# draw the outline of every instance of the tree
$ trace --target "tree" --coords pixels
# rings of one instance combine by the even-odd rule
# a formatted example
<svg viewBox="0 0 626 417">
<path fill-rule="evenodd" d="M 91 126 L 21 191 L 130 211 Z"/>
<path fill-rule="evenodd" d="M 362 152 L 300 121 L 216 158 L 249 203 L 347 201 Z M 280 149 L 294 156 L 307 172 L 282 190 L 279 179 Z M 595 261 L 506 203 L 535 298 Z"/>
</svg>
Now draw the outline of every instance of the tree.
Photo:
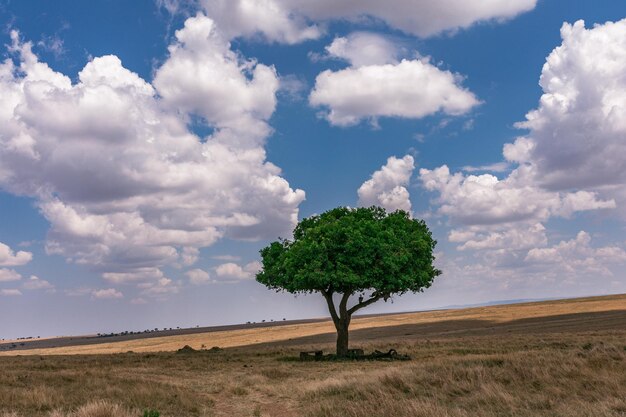
<svg viewBox="0 0 626 417">
<path fill-rule="evenodd" d="M 381 207 L 355 208 L 338 207 L 319 215 L 303 219 L 296 227 L 293 233 L 293 240 L 279 239 L 260 251 L 263 267 L 256 277 L 257 281 L 272 289 L 294 293 L 321 293 L 326 301 L 337 332 L 336 354 L 345 357 L 348 353 L 349 329 L 352 314 L 380 300 L 387 301 L 392 295 L 410 292 L 420 292 L 431 286 L 433 279 L 442 272 L 433 267 L 433 251 L 436 243 L 424 221 L 411 218 L 409 214 L 403 211 L 388 213 Z M 359 299 L 352 306 L 348 305 L 351 297 L 360 294 Z M 334 298 L 336 294 L 339 301 L 338 309 Z"/>
</svg>

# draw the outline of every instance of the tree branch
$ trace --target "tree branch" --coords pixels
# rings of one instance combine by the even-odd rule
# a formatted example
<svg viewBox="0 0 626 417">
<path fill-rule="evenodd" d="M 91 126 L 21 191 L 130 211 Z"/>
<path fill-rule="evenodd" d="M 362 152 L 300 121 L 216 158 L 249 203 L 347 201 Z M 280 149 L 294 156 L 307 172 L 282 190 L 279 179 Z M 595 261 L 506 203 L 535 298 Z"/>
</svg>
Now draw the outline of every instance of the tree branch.
<svg viewBox="0 0 626 417">
<path fill-rule="evenodd" d="M 379 300 L 383 298 L 387 298 L 389 296 L 385 294 L 377 294 L 367 300 L 360 302 L 351 308 L 346 312 L 350 315 L 351 315 L 355 312 L 369 305 L 374 303 Z"/>
<path fill-rule="evenodd" d="M 347 307 L 347 303 L 351 294 L 351 293 L 347 292 L 344 292 L 342 298 L 340 302 L 339 310 L 340 318 L 343 319 L 349 318 Z"/>
<path fill-rule="evenodd" d="M 335 305 L 332 297 L 333 293 L 331 289 L 327 290 L 329 291 L 322 290 L 321 292 L 325 299 L 326 299 L 329 310 L 334 323 L 336 326 L 339 322 L 339 317 L 337 313 Z"/>
</svg>

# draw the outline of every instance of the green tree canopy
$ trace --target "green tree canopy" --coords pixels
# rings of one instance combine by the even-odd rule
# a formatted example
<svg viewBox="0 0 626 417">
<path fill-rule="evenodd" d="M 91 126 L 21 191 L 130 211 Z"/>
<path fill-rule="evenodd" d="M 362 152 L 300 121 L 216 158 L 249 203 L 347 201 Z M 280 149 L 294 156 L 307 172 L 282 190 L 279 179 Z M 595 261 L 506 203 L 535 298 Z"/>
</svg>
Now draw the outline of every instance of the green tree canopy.
<svg viewBox="0 0 626 417">
<path fill-rule="evenodd" d="M 293 240 L 280 239 L 261 250 L 263 268 L 257 275 L 257 281 L 272 289 L 294 293 L 305 293 L 320 292 L 326 299 L 332 317 L 338 332 L 337 355 L 346 355 L 348 347 L 348 326 L 353 313 L 381 299 L 386 300 L 394 294 L 424 291 L 440 273 L 433 265 L 433 251 L 436 243 L 424 221 L 411 218 L 409 214 L 403 211 L 388 213 L 381 207 L 355 208 L 338 207 L 319 215 L 303 219 L 294 230 Z M 358 293 L 370 293 L 367 299 L 360 297 L 358 302 L 348 308 L 349 297 Z M 333 298 L 334 294 L 342 294 L 338 311 Z"/>
</svg>

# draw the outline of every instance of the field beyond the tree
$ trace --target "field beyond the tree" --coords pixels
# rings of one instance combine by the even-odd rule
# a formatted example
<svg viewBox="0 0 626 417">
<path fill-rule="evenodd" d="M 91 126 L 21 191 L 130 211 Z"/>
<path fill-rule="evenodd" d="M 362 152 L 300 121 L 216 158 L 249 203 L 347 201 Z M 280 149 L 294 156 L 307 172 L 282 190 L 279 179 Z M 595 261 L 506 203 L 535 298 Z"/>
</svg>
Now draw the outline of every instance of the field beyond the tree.
<svg viewBox="0 0 626 417">
<path fill-rule="evenodd" d="M 173 417 L 198 416 L 232 416 L 383 417 L 556 416 L 581 417 L 626 416 L 626 295 L 618 295 L 509 305 L 355 318 L 351 327 L 351 346 L 367 351 L 395 349 L 412 357 L 411 361 L 370 361 L 298 362 L 299 351 L 320 349 L 332 353 L 335 331 L 330 321 L 290 323 L 263 327 L 245 327 L 145 338 L 129 338 L 115 342 L 84 344 L 63 343 L 54 349 L 55 339 L 30 350 L 27 341 L 21 350 L 0 351 L 0 417 L 22 417 L 41 416 L 64 417 L 150 416 Z M 199 351 L 175 352 L 186 344 Z"/>
</svg>

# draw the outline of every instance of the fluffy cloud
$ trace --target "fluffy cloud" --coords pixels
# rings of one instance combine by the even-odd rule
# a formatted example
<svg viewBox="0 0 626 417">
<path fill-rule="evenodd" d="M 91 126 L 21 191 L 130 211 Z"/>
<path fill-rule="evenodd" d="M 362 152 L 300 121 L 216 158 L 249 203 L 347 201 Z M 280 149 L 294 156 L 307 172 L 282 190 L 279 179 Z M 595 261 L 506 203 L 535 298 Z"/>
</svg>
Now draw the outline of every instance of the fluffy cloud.
<svg viewBox="0 0 626 417">
<path fill-rule="evenodd" d="M 448 71 L 442 71 L 425 58 L 417 60 L 403 60 L 396 64 L 368 65 L 352 67 L 337 71 L 325 70 L 317 76 L 315 86 L 308 99 L 312 106 L 323 106 L 330 110 L 324 115 L 332 125 L 349 126 L 359 123 L 363 119 L 382 117 L 419 118 L 439 112 L 454 115 L 463 114 L 480 103 L 474 94 L 460 85 L 460 77 Z"/>
<path fill-rule="evenodd" d="M 589 276 L 614 276 L 626 263 L 626 252 L 619 244 L 600 247 L 594 246 L 590 235 L 582 230 L 575 238 L 550 245 L 545 225 L 553 217 L 569 217 L 580 211 L 607 209 L 616 214 L 623 213 L 623 205 L 626 201 L 626 133 L 626 20 L 585 29 L 583 21 L 564 25 L 561 31 L 563 43 L 550 54 L 543 68 L 540 83 L 544 91 L 538 108 L 530 112 L 518 127 L 529 129 L 529 134 L 503 147 L 504 167 L 511 167 L 511 172 L 501 178 L 491 174 L 471 175 L 450 172 L 447 166 L 420 170 L 420 177 L 425 188 L 438 194 L 435 202 L 439 214 L 447 216 L 455 227 L 449 234 L 449 241 L 458 244 L 460 255 L 447 260 L 445 267 L 459 286 L 463 280 L 470 285 L 485 285 L 483 281 L 490 281 L 489 287 L 520 291 L 542 288 L 558 288 L 561 293 L 577 294 L 623 290 L 623 283 L 606 279 L 601 282 L 589 280 Z"/>
<path fill-rule="evenodd" d="M 0 296 L 21 296 L 22 294 L 20 290 L 16 289 L 0 289 Z"/>
<path fill-rule="evenodd" d="M 96 289 L 85 287 L 70 289 L 64 291 L 67 296 L 73 297 L 77 297 L 90 296 L 94 299 L 118 299 L 124 297 L 123 293 L 114 288 L 100 289 Z"/>
<path fill-rule="evenodd" d="M 507 159 L 533 164 L 536 169 L 536 180 L 545 187 L 559 190 L 572 188 L 605 189 L 608 195 L 616 188 L 623 189 L 626 179 L 626 19 L 614 23 L 610 22 L 586 30 L 583 20 L 572 24 L 564 24 L 561 30 L 562 44 L 548 56 L 542 70 L 540 84 L 544 92 L 540 100 L 538 108 L 528 113 L 525 121 L 517 126 L 531 130 L 529 134 L 508 148 Z"/>
<path fill-rule="evenodd" d="M 106 272 L 102 274 L 105 280 L 113 284 L 135 284 L 142 295 L 150 297 L 163 298 L 168 294 L 175 294 L 179 292 L 179 283 L 172 280 L 166 276 L 161 269 L 154 267 L 145 267 L 143 268 L 138 268 L 125 272 Z"/>
<path fill-rule="evenodd" d="M 231 142 L 242 134 L 244 140 L 252 138 L 265 138 L 270 130 L 265 121 L 273 114 L 276 104 L 276 93 L 279 87 L 279 80 L 273 67 L 246 60 L 230 49 L 230 45 L 223 37 L 216 27 L 214 21 L 202 15 L 186 19 L 183 29 L 176 31 L 176 42 L 169 47 L 170 56 L 156 72 L 154 84 L 166 104 L 186 113 L 200 115 L 211 125 L 219 129 L 230 129 L 227 140 Z"/>
<path fill-rule="evenodd" d="M 260 35 L 271 41 L 293 43 L 318 37 L 322 34 L 318 23 L 340 19 L 364 22 L 368 19 L 379 20 L 394 28 L 420 36 L 429 36 L 437 33 L 469 27 L 477 22 L 495 20 L 499 21 L 512 18 L 535 7 L 537 0 L 493 0 L 478 2 L 470 2 L 462 0 L 445 0 L 436 2 L 425 0 L 391 0 L 384 2 L 377 0 L 314 0 L 203 0 L 202 3 L 210 15 L 216 19 L 220 25 L 226 27 L 231 37 Z"/>
<path fill-rule="evenodd" d="M 19 273 L 12 269 L 0 268 L 0 282 L 17 281 L 21 279 L 22 277 Z"/>
<path fill-rule="evenodd" d="M 32 253 L 24 251 L 19 251 L 16 253 L 7 245 L 1 242 L 0 243 L 0 266 L 20 266 L 26 264 L 32 260 Z"/>
<path fill-rule="evenodd" d="M 338 71 L 325 70 L 316 77 L 315 86 L 309 97 L 309 101 L 312 106 L 328 108 L 323 114 L 332 125 L 347 126 L 356 124 L 365 118 L 375 123 L 378 117 L 420 118 L 439 112 L 454 115 L 463 114 L 480 103 L 470 90 L 461 87 L 462 77 L 447 71 L 443 71 L 430 63 L 428 58 L 408 60 L 399 58 L 406 53 L 388 37 L 367 32 L 354 32 L 345 37 L 335 38 L 331 44 L 326 47 L 326 57 L 342 59 L 349 63 L 351 67 Z"/>
<path fill-rule="evenodd" d="M 140 290 L 140 294 L 144 296 L 152 297 L 158 299 L 164 299 L 167 295 L 171 294 L 175 294 L 179 292 L 180 288 L 180 283 L 164 277 L 154 281 L 144 282 L 137 285 Z"/>
<path fill-rule="evenodd" d="M 548 191 L 534 184 L 532 180 L 533 173 L 529 166 L 520 167 L 512 172 L 509 176 L 501 180 L 492 174 L 472 175 L 465 175 L 461 173 L 452 174 L 446 165 L 432 170 L 420 169 L 420 177 L 426 190 L 438 192 L 439 197 L 436 201 L 440 206 L 438 210 L 440 214 L 448 216 L 458 223 L 472 225 L 480 224 L 484 225 L 525 221 L 545 221 L 552 216 L 568 216 L 577 211 L 616 208 L 615 200 L 600 201 L 595 193 L 584 191 L 572 193 L 563 193 Z"/>
<path fill-rule="evenodd" d="M 136 268 L 129 272 L 106 272 L 102 274 L 103 278 L 110 283 L 115 284 L 135 282 L 156 281 L 165 278 L 164 273 L 159 268 L 153 267 L 147 267 L 143 268 Z"/>
<path fill-rule="evenodd" d="M 123 298 L 123 294 L 119 291 L 115 289 L 111 288 L 107 289 L 105 289 L 93 290 L 91 294 L 93 298 L 100 299 L 116 299 Z"/>
<path fill-rule="evenodd" d="M 212 20 L 200 14 L 187 20 L 183 29 L 177 31 L 169 56 L 156 72 L 153 85 L 125 68 L 116 56 L 96 57 L 80 71 L 76 83 L 39 60 L 32 52 L 30 43 L 21 42 L 16 31 L 11 32 L 12 43 L 9 49 L 20 64 L 8 59 L 0 64 L 0 180 L 0 188 L 12 193 L 35 198 L 43 215 L 51 224 L 46 243 L 47 253 L 63 255 L 71 262 L 89 265 L 105 273 L 104 278 L 113 283 L 132 282 L 145 284 L 143 291 L 151 295 L 178 291 L 159 270 L 165 265 L 190 265 L 197 259 L 198 249 L 212 244 L 222 237 L 253 239 L 288 234 L 297 220 L 299 203 L 304 200 L 304 191 L 292 189 L 276 166 L 266 161 L 265 140 L 271 131 L 267 121 L 274 111 L 279 83 L 274 69 L 244 58 L 233 52 L 217 30 Z M 198 117 L 215 132 L 207 137 L 198 137 L 186 127 Z M 13 253 L 0 246 L 0 259 L 27 259 L 26 252 Z"/>
<path fill-rule="evenodd" d="M 546 247 L 529 249 L 499 249 L 470 252 L 462 252 L 461 256 L 437 254 L 437 265 L 444 273 L 435 284 L 433 291 L 444 289 L 459 291 L 469 297 L 487 301 L 510 298 L 512 293 L 518 298 L 527 298 L 534 299 L 558 296 L 579 296 L 592 294 L 613 293 L 623 292 L 626 288 L 623 278 L 623 271 L 626 264 L 626 254 L 623 249 L 615 246 L 604 246 L 596 247 L 587 232 L 581 232 L 575 237 Z"/>
<path fill-rule="evenodd" d="M 358 204 L 365 207 L 375 205 L 383 207 L 388 211 L 402 210 L 411 213 L 411 203 L 409 197 L 409 193 L 406 187 L 409 183 L 414 169 L 414 160 L 412 156 L 406 155 L 401 159 L 391 156 L 387 161 L 386 165 L 382 166 L 381 169 L 373 173 L 371 179 L 364 182 L 358 190 L 359 201 Z"/>
<path fill-rule="evenodd" d="M 438 193 L 439 213 L 448 216 L 455 222 L 466 225 L 489 224 L 508 224 L 518 222 L 544 222 L 553 216 L 567 217 L 578 211 L 616 208 L 620 205 L 626 182 L 626 126 L 623 122 L 626 114 L 626 19 L 616 23 L 611 22 L 586 30 L 582 21 L 564 25 L 561 31 L 563 43 L 549 55 L 543 68 L 540 83 L 544 91 L 539 108 L 530 112 L 519 126 L 531 130 L 528 135 L 504 146 L 503 153 L 508 162 L 519 164 L 507 177 L 500 179 L 491 174 L 476 175 L 452 174 L 446 165 L 433 170 L 421 169 L 420 176 L 426 189 Z M 477 247 L 470 240 L 460 248 Z M 500 235 L 491 237 L 490 242 L 498 241 Z"/>
<path fill-rule="evenodd" d="M 202 269 L 192 269 L 184 274 L 188 277 L 191 284 L 198 285 L 206 284 L 211 282 L 210 274 Z"/>
<path fill-rule="evenodd" d="M 591 245 L 591 236 L 582 230 L 574 239 L 567 241 L 562 241 L 556 245 L 551 247 L 531 249 L 528 253 L 525 260 L 530 264 L 534 264 L 550 266 L 557 266 L 565 272 L 580 272 L 593 273 L 610 276 L 613 275 L 607 265 L 614 264 L 622 264 L 626 263 L 626 252 L 621 248 L 613 246 L 594 248 Z"/>
<path fill-rule="evenodd" d="M 322 32 L 316 25 L 310 25 L 302 15 L 295 15 L 281 0 L 204 0 L 202 4 L 210 16 L 218 22 L 225 34 L 231 38 L 242 36 L 250 37 L 261 36 L 270 41 L 292 44 L 318 38 Z"/>
<path fill-rule="evenodd" d="M 500 249 L 505 248 L 512 250 L 528 249 L 546 245 L 547 239 L 544 226 L 540 223 L 522 223 L 515 226 L 498 227 L 498 225 L 489 227 L 484 225 L 478 226 L 472 226 L 462 229 L 453 229 L 449 234 L 449 241 L 454 242 L 463 243 L 457 248 L 460 250 L 475 250 Z"/>
<path fill-rule="evenodd" d="M 38 277 L 33 275 L 22 284 L 22 288 L 28 290 L 43 290 L 41 289 L 49 290 L 53 290 L 54 286 L 49 282 Z"/>
<path fill-rule="evenodd" d="M 548 240 L 544 224 L 552 217 L 568 217 L 576 212 L 601 209 L 612 209 L 616 207 L 615 200 L 601 201 L 595 193 L 583 191 L 569 193 L 548 191 L 529 182 L 530 174 L 526 173 L 526 167 L 521 167 L 515 170 L 507 177 L 501 180 L 490 174 L 477 175 L 451 174 L 447 165 L 434 170 L 420 169 L 420 177 L 426 190 L 437 191 L 439 197 L 434 201 L 439 205 L 438 214 L 447 216 L 456 227 L 448 234 L 449 241 L 457 244 L 457 250 L 475 252 L 471 261 L 502 270 L 502 268 L 526 268 L 530 262 L 524 257 L 529 249 L 546 247 Z M 467 263 L 467 259 L 461 263 Z"/>
<path fill-rule="evenodd" d="M 345 37 L 338 37 L 334 39 L 332 43 L 325 48 L 329 57 L 334 58 L 342 59 L 348 62 L 353 66 L 357 66 L 384 64 L 394 64 L 398 62 L 400 53 L 398 46 L 391 40 L 384 36 L 367 32 L 354 32 Z"/>
<path fill-rule="evenodd" d="M 199 249 L 195 247 L 186 247 L 182 249 L 181 258 L 181 264 L 184 266 L 188 266 L 192 265 L 198 260 L 199 256 Z"/>
<path fill-rule="evenodd" d="M 254 261 L 247 264 L 243 267 L 235 263 L 230 262 L 219 265 L 215 270 L 218 277 L 224 280 L 245 280 L 254 278 L 255 274 L 263 267 L 258 261 Z"/>
</svg>

